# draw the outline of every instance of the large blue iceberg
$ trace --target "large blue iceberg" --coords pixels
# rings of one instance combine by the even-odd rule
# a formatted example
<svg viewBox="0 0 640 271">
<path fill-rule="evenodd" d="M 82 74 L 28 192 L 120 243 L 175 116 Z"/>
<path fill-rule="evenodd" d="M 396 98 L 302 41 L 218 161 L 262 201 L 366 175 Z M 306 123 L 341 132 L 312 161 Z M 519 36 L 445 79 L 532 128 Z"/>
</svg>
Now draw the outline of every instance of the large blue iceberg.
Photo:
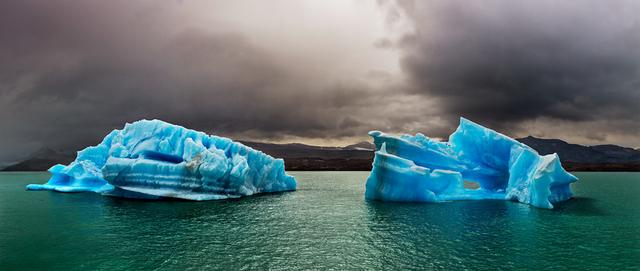
<svg viewBox="0 0 640 271">
<path fill-rule="evenodd" d="M 366 183 L 366 198 L 385 201 L 401 201 L 438 202 L 456 200 L 478 200 L 487 199 L 514 200 L 542 208 L 552 209 L 554 203 L 570 199 L 573 194 L 569 185 L 578 179 L 563 169 L 556 154 L 541 156 L 533 149 L 513 139 L 465 119 L 461 118 L 459 127 L 449 138 L 448 143 L 430 139 L 419 133 L 414 136 L 404 135 L 399 137 L 388 135 L 378 131 L 373 131 L 368 134 L 373 137 L 376 148 L 372 171 Z M 476 182 L 479 187 L 475 189 L 464 188 L 464 181 Z"/>
<path fill-rule="evenodd" d="M 90 191 L 112 196 L 149 199 L 174 198 L 192 200 L 212 200 L 234 198 L 268 192 L 290 191 L 296 189 L 296 180 L 285 173 L 283 159 L 275 159 L 270 156 L 224 137 L 214 136 L 157 120 L 141 120 L 125 126 L 123 130 L 115 130 L 105 137 L 99 145 L 87 148 L 78 152 L 76 160 L 68 165 L 56 165 L 48 169 L 53 175 L 46 184 L 29 184 L 27 190 L 52 190 L 62 192 L 79 192 Z"/>
</svg>

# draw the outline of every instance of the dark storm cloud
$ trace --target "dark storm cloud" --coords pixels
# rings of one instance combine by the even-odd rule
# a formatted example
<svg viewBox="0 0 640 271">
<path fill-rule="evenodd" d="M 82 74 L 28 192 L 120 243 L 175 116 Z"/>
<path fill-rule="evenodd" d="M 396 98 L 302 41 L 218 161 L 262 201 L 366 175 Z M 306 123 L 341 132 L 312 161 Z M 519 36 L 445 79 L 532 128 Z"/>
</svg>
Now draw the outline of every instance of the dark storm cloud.
<svg viewBox="0 0 640 271">
<path fill-rule="evenodd" d="M 266 140 L 299 140 L 310 143 L 334 143 L 365 139 L 367 130 L 410 133 L 421 132 L 433 137 L 444 137 L 455 129 L 460 114 L 513 135 L 529 133 L 584 143 L 604 141 L 638 147 L 640 39 L 637 2 L 585 2 L 457 1 L 381 2 L 384 7 L 393 6 L 386 21 L 381 10 L 339 0 L 311 2 L 217 1 L 59 1 L 7 0 L 0 4 L 0 163 L 15 160 L 42 146 L 76 149 L 94 143 L 112 129 L 122 127 L 124 122 L 156 118 L 192 128 L 239 139 Z M 385 33 L 384 24 L 403 24 L 406 20 L 413 31 Z"/>
<path fill-rule="evenodd" d="M 192 19 L 194 11 L 177 3 L 113 1 L 3 1 L 0 6 L 0 119 L 3 127 L 0 136 L 5 157 L 13 157 L 26 149 L 45 146 L 76 148 L 94 143 L 111 129 L 122 127 L 123 123 L 145 118 L 156 118 L 193 128 L 224 135 L 261 140 L 278 139 L 289 136 L 319 138 L 364 136 L 371 122 L 362 118 L 375 109 L 362 105 L 381 93 L 368 83 L 356 78 L 336 78 L 326 74 L 334 68 L 278 54 L 252 38 L 252 32 L 234 30 L 224 25 L 202 25 Z M 321 58 L 324 53 L 330 61 L 329 52 L 308 52 Z M 363 74 L 370 68 L 363 67 Z"/>
<path fill-rule="evenodd" d="M 443 114 L 449 115 L 454 123 L 460 114 L 502 130 L 513 131 L 522 123 L 544 118 L 548 126 L 559 120 L 575 124 L 599 121 L 624 122 L 631 125 L 624 132 L 637 134 L 640 121 L 640 19 L 640 2 L 634 1 L 497 1 L 399 1 L 391 9 L 394 18 L 400 9 L 415 28 L 397 41 L 396 46 L 401 52 L 401 66 L 410 78 L 412 91 L 438 100 L 443 106 Z M 593 131 L 609 129 L 606 125 L 593 127 Z"/>
</svg>

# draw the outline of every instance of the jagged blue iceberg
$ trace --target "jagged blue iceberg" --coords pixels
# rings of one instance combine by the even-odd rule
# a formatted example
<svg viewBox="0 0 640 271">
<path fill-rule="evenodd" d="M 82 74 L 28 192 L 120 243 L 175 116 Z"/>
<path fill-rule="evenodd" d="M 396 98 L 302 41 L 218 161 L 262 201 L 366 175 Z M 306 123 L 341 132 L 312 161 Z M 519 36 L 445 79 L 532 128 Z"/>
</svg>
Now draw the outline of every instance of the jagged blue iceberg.
<svg viewBox="0 0 640 271">
<path fill-rule="evenodd" d="M 388 135 L 378 131 L 373 131 L 368 134 L 373 137 L 376 149 L 372 172 L 367 180 L 365 198 L 370 199 L 388 201 L 438 202 L 456 200 L 478 200 L 487 199 L 514 200 L 542 208 L 552 209 L 554 203 L 570 199 L 573 194 L 569 185 L 578 179 L 563 169 L 556 154 L 541 156 L 533 149 L 513 139 L 461 117 L 459 128 L 449 137 L 448 143 L 430 139 L 419 133 L 414 136 L 404 135 L 399 137 Z M 476 182 L 480 186 L 476 189 L 464 188 L 464 181 Z"/>
<path fill-rule="evenodd" d="M 46 184 L 29 184 L 27 190 L 52 190 L 62 192 L 79 192 L 90 191 L 112 196 L 149 199 L 174 198 L 199 201 L 235 198 L 261 193 L 295 190 L 297 184 L 295 178 L 285 173 L 283 159 L 277 159 L 227 138 L 207 134 L 157 120 L 141 120 L 125 126 L 123 130 L 115 130 L 105 137 L 99 145 L 90 147 L 78 152 L 77 159 L 67 166 L 56 165 L 48 169 L 53 175 Z"/>
</svg>

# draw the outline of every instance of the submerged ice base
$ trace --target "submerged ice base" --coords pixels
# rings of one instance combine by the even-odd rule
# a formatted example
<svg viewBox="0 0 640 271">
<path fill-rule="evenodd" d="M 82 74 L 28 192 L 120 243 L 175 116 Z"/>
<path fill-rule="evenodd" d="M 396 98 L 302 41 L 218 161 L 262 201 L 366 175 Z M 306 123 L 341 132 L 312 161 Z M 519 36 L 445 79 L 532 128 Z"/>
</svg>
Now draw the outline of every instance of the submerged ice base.
<svg viewBox="0 0 640 271">
<path fill-rule="evenodd" d="M 461 118 L 460 125 L 446 143 L 432 140 L 419 133 L 414 136 L 404 135 L 399 137 L 388 135 L 378 131 L 373 131 L 368 134 L 373 137 L 376 148 L 372 171 L 367 181 L 365 198 L 386 201 L 402 201 L 437 202 L 455 200 L 479 200 L 488 199 L 515 200 L 538 207 L 552 209 L 554 203 L 570 199 L 573 194 L 569 185 L 578 179 L 563 169 L 556 154 L 541 156 L 533 149 L 513 139 L 465 119 Z M 464 187 L 464 181 L 477 182 L 479 189 L 468 189 Z"/>
<path fill-rule="evenodd" d="M 67 166 L 56 165 L 48 169 L 53 175 L 46 184 L 29 184 L 27 190 L 52 190 L 62 192 L 95 192 L 112 196 L 149 199 L 174 198 L 193 200 L 213 200 L 239 197 L 268 192 L 290 191 L 296 189 L 296 180 L 285 173 L 283 159 L 277 159 L 227 138 L 210 135 L 157 120 L 141 120 L 125 126 L 123 130 L 114 130 L 98 145 L 79 151 L 76 160 Z"/>
</svg>

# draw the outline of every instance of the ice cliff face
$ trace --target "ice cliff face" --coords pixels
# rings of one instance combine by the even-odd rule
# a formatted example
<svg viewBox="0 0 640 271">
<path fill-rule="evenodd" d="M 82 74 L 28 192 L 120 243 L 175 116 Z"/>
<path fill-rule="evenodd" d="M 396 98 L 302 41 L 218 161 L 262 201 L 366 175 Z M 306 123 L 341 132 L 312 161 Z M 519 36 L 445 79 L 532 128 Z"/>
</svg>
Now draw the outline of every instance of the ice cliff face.
<svg viewBox="0 0 640 271">
<path fill-rule="evenodd" d="M 98 145 L 79 151 L 76 160 L 67 166 L 57 164 L 48 170 L 54 175 L 44 185 L 32 184 L 26 187 L 30 190 L 53 190 L 63 192 L 75 192 L 90 191 L 115 196 L 150 199 L 167 198 L 177 198 L 191 200 L 211 200 L 233 198 L 267 192 L 296 190 L 296 180 L 285 173 L 283 159 L 277 159 L 226 138 L 207 134 L 157 120 L 141 120 L 125 126 L 123 130 L 114 130 Z"/>
<path fill-rule="evenodd" d="M 440 142 L 430 139 L 419 133 L 414 136 L 406 135 L 398 137 L 388 135 L 378 131 L 373 131 L 368 134 L 373 137 L 376 149 L 372 172 L 367 181 L 365 198 L 386 201 L 418 201 L 437 202 L 453 200 L 474 200 L 491 199 L 514 200 L 542 208 L 553 208 L 553 203 L 569 199 L 572 195 L 570 184 L 578 179 L 563 169 L 556 154 L 541 156 L 533 149 L 506 136 L 481 126 L 461 117 L 460 125 L 450 137 L 448 142 Z M 463 185 L 465 180 L 479 183 L 479 189 L 466 189 Z"/>
</svg>

